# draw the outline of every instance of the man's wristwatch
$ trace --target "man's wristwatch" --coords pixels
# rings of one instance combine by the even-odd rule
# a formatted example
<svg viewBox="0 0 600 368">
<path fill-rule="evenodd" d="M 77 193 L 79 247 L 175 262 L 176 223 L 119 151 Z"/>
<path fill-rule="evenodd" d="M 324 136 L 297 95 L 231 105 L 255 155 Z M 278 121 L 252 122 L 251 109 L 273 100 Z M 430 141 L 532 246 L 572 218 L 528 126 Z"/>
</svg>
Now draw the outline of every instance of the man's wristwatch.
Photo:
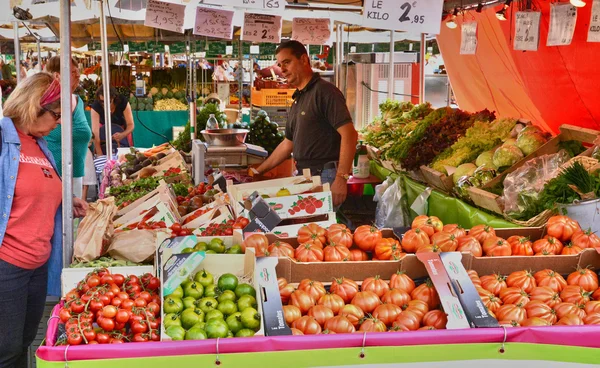
<svg viewBox="0 0 600 368">
<path fill-rule="evenodd" d="M 336 176 L 339 177 L 340 177 L 347 181 L 348 180 L 349 180 L 350 175 L 348 174 L 346 174 L 338 172 L 337 174 L 336 172 Z"/>
</svg>

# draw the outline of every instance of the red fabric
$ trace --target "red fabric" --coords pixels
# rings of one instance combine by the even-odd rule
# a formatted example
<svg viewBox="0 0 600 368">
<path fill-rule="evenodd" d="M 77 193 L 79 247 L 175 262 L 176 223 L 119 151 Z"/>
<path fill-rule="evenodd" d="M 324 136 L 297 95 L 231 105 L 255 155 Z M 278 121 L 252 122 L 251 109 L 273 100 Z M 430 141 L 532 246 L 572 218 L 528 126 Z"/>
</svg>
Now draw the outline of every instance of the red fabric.
<svg viewBox="0 0 600 368">
<path fill-rule="evenodd" d="M 34 269 L 40 267 L 48 260 L 51 250 L 50 242 L 54 229 L 54 216 L 62 200 L 62 185 L 59 177 L 33 137 L 20 133 L 21 148 L 20 161 L 13 202 L 7 227 L 0 251 L 0 259 L 19 267 L 27 269 Z"/>
<path fill-rule="evenodd" d="M 490 8 L 481 13 L 471 11 L 464 16 L 466 22 L 475 19 L 478 23 L 478 47 L 476 55 L 460 55 L 460 47 L 462 15 L 457 21 L 459 28 L 450 29 L 442 25 L 438 41 L 459 106 L 470 111 L 479 110 L 486 107 L 497 111 L 500 116 L 525 117 L 557 134 L 560 125 L 567 123 L 577 126 L 600 130 L 600 90 L 598 86 L 600 79 L 596 58 L 600 53 L 600 43 L 587 43 L 587 28 L 589 24 L 592 2 L 588 1 L 587 6 L 578 9 L 577 24 L 572 44 L 568 46 L 546 47 L 549 22 L 549 2 L 536 2 L 542 13 L 539 48 L 537 52 L 513 51 L 514 21 L 515 7 L 507 15 L 508 21 L 498 21 L 494 14 L 500 7 Z"/>
</svg>

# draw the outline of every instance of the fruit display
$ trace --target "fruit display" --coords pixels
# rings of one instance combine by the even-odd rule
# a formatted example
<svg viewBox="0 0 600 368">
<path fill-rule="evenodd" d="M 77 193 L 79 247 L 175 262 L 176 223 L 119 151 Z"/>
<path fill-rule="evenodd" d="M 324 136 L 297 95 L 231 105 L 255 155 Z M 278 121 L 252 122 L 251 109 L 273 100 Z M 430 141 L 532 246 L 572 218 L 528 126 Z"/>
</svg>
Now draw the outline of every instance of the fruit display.
<svg viewBox="0 0 600 368">
<path fill-rule="evenodd" d="M 600 290 L 598 286 L 598 276 L 595 272 L 587 268 L 580 268 L 566 275 L 562 275 L 550 269 L 545 269 L 534 272 L 527 270 L 516 271 L 507 275 L 496 274 L 480 276 L 473 270 L 469 271 L 469 276 L 476 287 L 484 304 L 494 315 L 501 325 L 509 327 L 528 326 L 577 325 L 600 324 Z"/>
<path fill-rule="evenodd" d="M 218 277 L 204 270 L 200 270 L 176 288 L 172 294 L 165 296 L 163 308 L 164 316 L 162 321 L 165 334 L 173 340 L 199 340 L 215 338 L 238 337 L 248 337 L 252 336 L 261 329 L 261 316 L 257 309 L 256 291 L 254 287 L 230 273 L 224 273 Z"/>
<path fill-rule="evenodd" d="M 151 111 L 155 110 L 154 103 L 153 99 L 149 97 L 147 98 L 142 98 L 134 96 L 129 97 L 129 103 L 133 111 Z"/>
<path fill-rule="evenodd" d="M 160 341 L 160 307 L 161 303 L 160 290 L 160 280 L 149 273 L 138 277 L 134 275 L 126 276 L 119 274 L 111 274 L 107 269 L 97 269 L 86 276 L 75 288 L 68 292 L 64 298 L 64 304 L 59 312 L 59 336 L 56 345 L 106 344 L 113 343 Z"/>
<path fill-rule="evenodd" d="M 185 248 L 180 252 L 185 253 L 189 253 L 203 251 L 209 254 L 243 254 L 242 249 L 240 244 L 234 244 L 230 247 L 228 249 L 224 243 L 223 239 L 214 237 L 208 241 L 200 241 L 192 248 Z"/>
<path fill-rule="evenodd" d="M 130 148 L 130 153 L 124 155 L 125 161 L 121 163 L 121 170 L 128 178 L 133 174 L 138 172 L 144 168 L 151 166 L 161 159 L 167 156 L 167 153 L 161 152 L 151 156 L 135 150 L 134 148 Z"/>
<path fill-rule="evenodd" d="M 205 183 L 201 183 L 195 187 L 190 186 L 186 195 L 178 195 L 177 197 L 178 211 L 180 216 L 184 216 L 201 208 L 207 204 L 212 203 L 215 199 L 215 197 L 220 191 Z M 186 222 L 192 221 L 190 219 Z"/>
<path fill-rule="evenodd" d="M 284 319 L 295 335 L 322 334 L 333 334 L 361 332 L 408 331 L 446 329 L 447 315 L 440 307 L 440 300 L 435 288 L 429 279 L 419 285 L 405 273 L 399 271 L 387 281 L 375 275 L 359 283 L 347 277 L 334 278 L 327 291 L 325 284 L 317 280 L 303 279 L 297 285 L 289 284 L 285 278 L 278 278 L 279 289 L 283 306 Z"/>
<path fill-rule="evenodd" d="M 162 99 L 155 102 L 154 109 L 156 111 L 183 111 L 188 110 L 188 105 L 180 100 L 173 98 L 165 98 L 167 99 Z M 182 99 L 185 101 L 185 98 Z"/>
<path fill-rule="evenodd" d="M 278 130 L 279 127 L 277 123 L 271 122 L 267 114 L 264 110 L 260 110 L 257 114 L 255 118 L 250 124 L 250 131 L 245 142 L 260 146 L 264 148 L 270 155 L 274 150 L 284 139 L 284 134 Z"/>
<path fill-rule="evenodd" d="M 125 260 L 118 260 L 110 257 L 104 256 L 95 260 L 87 262 L 86 261 L 74 262 L 69 265 L 70 268 L 105 268 L 114 267 L 137 266 L 142 265 L 142 264 L 129 261 Z"/>
<path fill-rule="evenodd" d="M 229 236 L 233 235 L 234 229 L 244 229 L 248 225 L 249 221 L 246 217 L 238 217 L 235 219 L 230 219 L 223 223 L 210 223 L 206 228 L 201 231 L 201 236 Z"/>
</svg>

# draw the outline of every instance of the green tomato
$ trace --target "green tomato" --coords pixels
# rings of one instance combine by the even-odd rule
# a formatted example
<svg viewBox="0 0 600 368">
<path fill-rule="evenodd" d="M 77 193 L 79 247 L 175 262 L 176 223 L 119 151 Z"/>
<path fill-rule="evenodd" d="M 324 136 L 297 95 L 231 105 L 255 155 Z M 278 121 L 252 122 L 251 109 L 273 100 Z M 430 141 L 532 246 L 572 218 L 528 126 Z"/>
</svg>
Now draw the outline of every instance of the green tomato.
<svg viewBox="0 0 600 368">
<path fill-rule="evenodd" d="M 198 299 L 202 297 L 204 290 L 203 286 L 201 284 L 196 282 L 193 282 L 189 284 L 184 288 L 184 294 L 186 297 L 189 296 L 194 297 L 192 298 Z"/>
<path fill-rule="evenodd" d="M 190 296 L 187 297 L 186 297 L 182 300 L 184 307 L 184 309 L 191 308 L 195 307 L 197 299 L 194 298 Z"/>
<path fill-rule="evenodd" d="M 227 317 L 226 322 L 229 328 L 234 334 L 243 329 L 243 325 L 241 321 L 241 314 L 240 312 L 236 312 Z"/>
<path fill-rule="evenodd" d="M 166 314 L 163 320 L 163 324 L 165 328 L 169 328 L 168 327 L 173 325 L 180 326 L 182 325 L 180 317 L 177 314 L 173 313 L 168 313 L 170 314 Z"/>
<path fill-rule="evenodd" d="M 203 251 L 207 250 L 207 243 L 203 242 L 199 242 L 193 247 L 194 251 Z"/>
<path fill-rule="evenodd" d="M 180 326 L 172 325 L 167 328 L 165 332 L 173 340 L 184 340 L 186 332 L 184 328 Z"/>
<path fill-rule="evenodd" d="M 194 278 L 194 282 L 195 281 L 199 283 L 205 288 L 206 288 L 210 285 L 214 285 L 214 279 L 213 275 L 208 272 L 207 273 L 204 269 L 195 274 Z"/>
<path fill-rule="evenodd" d="M 234 245 L 225 251 L 226 254 L 243 254 L 242 247 L 239 245 Z"/>
<path fill-rule="evenodd" d="M 183 298 L 184 294 L 183 292 L 183 288 L 180 286 L 178 286 L 169 296 L 176 298 Z"/>
<path fill-rule="evenodd" d="M 192 327 L 197 327 L 203 330 L 205 330 L 206 322 L 202 321 L 203 322 L 199 322 L 195 325 Z"/>
<path fill-rule="evenodd" d="M 256 291 L 254 287 L 249 284 L 245 283 L 243 283 L 236 286 L 235 291 L 235 295 L 239 298 L 243 296 L 244 295 L 250 295 L 254 297 L 256 297 Z"/>
<path fill-rule="evenodd" d="M 216 309 L 214 310 L 212 310 L 207 313 L 206 314 L 206 321 L 209 321 L 213 319 L 224 319 L 225 316 L 224 315 L 220 310 Z"/>
<path fill-rule="evenodd" d="M 236 301 L 237 299 L 237 298 L 234 292 L 230 290 L 226 290 L 220 294 L 217 299 L 220 304 L 226 300 Z"/>
<path fill-rule="evenodd" d="M 220 319 L 212 319 L 207 322 L 205 328 L 208 338 L 223 338 L 227 337 L 227 334 L 229 330 L 228 326 L 224 320 Z"/>
<path fill-rule="evenodd" d="M 216 251 L 212 250 L 208 250 L 204 252 L 207 254 L 218 254 Z"/>
<path fill-rule="evenodd" d="M 181 251 L 182 254 L 190 253 L 194 252 L 194 249 L 189 247 L 188 247 L 186 248 L 185 248 L 182 250 Z"/>
<path fill-rule="evenodd" d="M 185 333 L 185 340 L 202 340 L 207 339 L 207 335 L 205 331 L 201 328 L 196 325 L 191 328 Z"/>
<path fill-rule="evenodd" d="M 218 306 L 218 302 L 215 298 L 211 297 L 205 297 L 199 300 L 199 308 L 206 313 L 210 312 L 212 310 L 216 310 L 217 306 Z"/>
<path fill-rule="evenodd" d="M 246 309 L 251 308 L 257 308 L 257 302 L 255 298 L 251 295 L 244 295 L 239 298 L 237 302 L 238 306 L 238 310 L 243 311 Z"/>
<path fill-rule="evenodd" d="M 235 336 L 231 330 L 230 329 L 227 333 L 226 339 L 227 338 L 231 338 L 235 337 Z"/>
<path fill-rule="evenodd" d="M 210 285 L 205 287 L 204 293 L 204 297 L 216 297 L 217 295 L 217 290 L 216 285 L 212 284 Z"/>
<path fill-rule="evenodd" d="M 257 310 L 253 308 L 247 308 L 241 312 L 241 321 L 244 327 L 256 331 L 260 330 L 261 321 L 261 317 Z"/>
<path fill-rule="evenodd" d="M 164 313 L 178 313 L 182 311 L 183 309 L 183 303 L 181 299 L 172 296 L 168 296 L 164 301 L 163 308 Z"/>
<path fill-rule="evenodd" d="M 239 311 L 236 303 L 234 301 L 230 300 L 226 300 L 224 301 L 219 303 L 217 309 L 223 313 L 224 315 L 228 316 Z"/>
<path fill-rule="evenodd" d="M 255 335 L 255 333 L 253 330 L 249 329 L 240 329 L 235 335 L 235 337 L 251 337 Z"/>
<path fill-rule="evenodd" d="M 186 286 L 190 285 L 193 281 L 194 280 L 187 278 L 189 279 L 185 279 L 180 285 L 184 291 Z M 184 292 L 185 295 L 185 290 Z"/>
<path fill-rule="evenodd" d="M 202 310 L 193 308 L 188 308 L 181 313 L 181 319 L 182 327 L 188 329 L 200 322 L 204 321 L 204 313 Z"/>
<path fill-rule="evenodd" d="M 212 239 L 208 246 L 207 245 L 208 250 L 211 250 L 217 253 L 224 253 L 225 251 L 225 245 L 224 245 L 222 240 L 218 238 L 214 238 L 216 239 Z"/>
<path fill-rule="evenodd" d="M 222 291 L 226 290 L 230 290 L 235 291 L 235 289 L 238 285 L 238 278 L 234 275 L 230 273 L 227 273 L 220 276 L 217 283 L 217 287 Z"/>
</svg>

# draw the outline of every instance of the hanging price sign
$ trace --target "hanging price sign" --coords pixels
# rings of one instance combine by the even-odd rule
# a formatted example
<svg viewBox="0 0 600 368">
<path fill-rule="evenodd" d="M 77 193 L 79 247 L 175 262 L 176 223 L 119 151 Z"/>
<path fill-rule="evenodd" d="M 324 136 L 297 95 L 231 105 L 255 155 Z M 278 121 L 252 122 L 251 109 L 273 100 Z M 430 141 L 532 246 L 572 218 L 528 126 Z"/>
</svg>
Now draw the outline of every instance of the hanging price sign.
<svg viewBox="0 0 600 368">
<path fill-rule="evenodd" d="M 282 17 L 280 16 L 262 14 L 244 13 L 244 22 L 242 30 L 242 40 L 246 41 L 257 42 L 279 43 L 281 39 Z"/>
<path fill-rule="evenodd" d="M 232 39 L 233 29 L 233 21 L 234 11 L 203 7 L 197 7 L 196 12 L 195 26 L 193 32 L 195 35 L 199 35 L 213 37 L 221 39 Z"/>
<path fill-rule="evenodd" d="M 590 23 L 588 31 L 588 35 L 587 40 L 589 42 L 600 42 L 600 0 L 594 0 L 592 5 L 592 9 Z"/>
<path fill-rule="evenodd" d="M 363 26 L 380 29 L 385 29 L 417 33 L 439 34 L 443 7 L 443 0 L 365 0 L 363 12 Z"/>
<path fill-rule="evenodd" d="M 180 33 L 184 33 L 183 27 L 184 23 L 185 5 L 163 2 L 155 0 L 148 0 L 144 25 L 149 27 L 158 28 Z"/>
<path fill-rule="evenodd" d="M 272 10 L 285 10 L 286 0 L 206 0 L 203 2 L 208 4 L 223 5 L 228 5 L 236 7 L 245 8 L 263 9 Z"/>
<path fill-rule="evenodd" d="M 292 39 L 300 42 L 305 45 L 322 45 L 329 44 L 331 37 L 331 21 L 327 18 L 293 18 L 292 31 Z"/>
<path fill-rule="evenodd" d="M 461 40 L 461 44 L 460 55 L 473 55 L 476 53 L 477 45 L 477 22 L 467 22 L 462 24 Z"/>
<path fill-rule="evenodd" d="M 531 11 L 521 11 L 516 12 L 515 25 L 514 50 L 527 51 L 538 51 L 539 42 L 540 26 L 541 12 Z"/>
<path fill-rule="evenodd" d="M 550 17 L 547 46 L 565 46 L 571 44 L 575 28 L 577 17 L 577 8 L 569 3 L 550 3 Z"/>
</svg>

